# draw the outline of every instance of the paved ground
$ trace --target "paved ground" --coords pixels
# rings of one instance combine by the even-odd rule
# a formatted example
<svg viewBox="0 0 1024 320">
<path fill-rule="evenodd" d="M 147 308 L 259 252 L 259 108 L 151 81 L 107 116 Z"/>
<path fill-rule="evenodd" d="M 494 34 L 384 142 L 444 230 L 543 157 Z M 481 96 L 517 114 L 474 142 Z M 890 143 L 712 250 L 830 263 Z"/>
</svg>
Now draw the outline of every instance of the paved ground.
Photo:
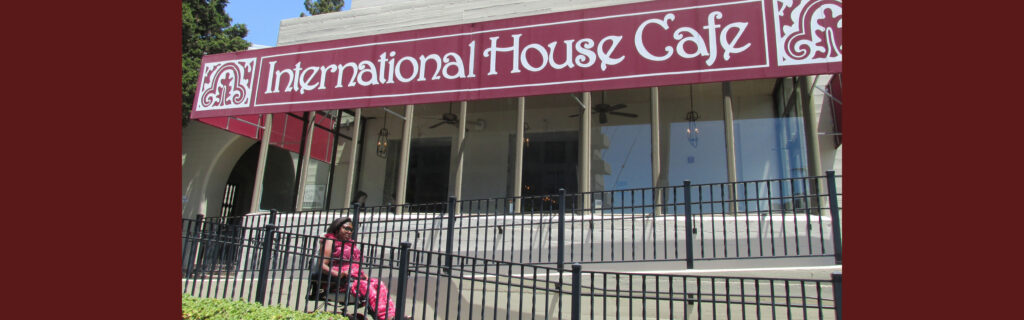
<svg viewBox="0 0 1024 320">
<path fill-rule="evenodd" d="M 612 263 L 587 265 L 582 282 L 581 310 L 585 318 L 630 319 L 774 319 L 834 319 L 832 287 L 829 281 L 831 273 L 841 271 L 841 266 L 831 265 L 832 258 L 798 258 L 794 259 L 739 260 L 698 262 L 695 269 L 684 270 L 685 262 Z M 571 274 L 532 272 L 508 274 L 492 267 L 488 271 L 448 276 L 435 269 L 411 275 L 406 287 L 408 294 L 406 305 L 417 319 L 496 319 L 569 318 L 571 302 Z M 308 282 L 301 278 L 288 279 L 284 273 L 272 276 L 267 291 L 268 303 L 306 311 L 324 307 L 324 303 L 305 300 Z M 191 290 L 223 298 L 237 298 L 254 297 L 256 281 L 235 276 L 231 278 L 192 280 L 183 280 L 186 294 Z M 397 289 L 395 276 L 385 273 L 379 275 L 383 282 L 391 285 L 390 296 L 394 297 Z M 648 276 L 609 276 L 599 271 L 629 272 Z M 753 278 L 801 279 L 796 281 L 762 280 Z M 346 311 L 344 305 L 334 311 Z"/>
</svg>

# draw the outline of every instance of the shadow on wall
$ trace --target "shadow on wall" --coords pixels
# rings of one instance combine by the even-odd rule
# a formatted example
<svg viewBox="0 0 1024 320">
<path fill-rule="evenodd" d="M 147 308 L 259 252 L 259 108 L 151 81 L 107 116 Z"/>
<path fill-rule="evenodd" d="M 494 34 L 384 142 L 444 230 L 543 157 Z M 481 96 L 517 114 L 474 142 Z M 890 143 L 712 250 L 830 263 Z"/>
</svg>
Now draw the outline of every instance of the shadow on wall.
<svg viewBox="0 0 1024 320">
<path fill-rule="evenodd" d="M 268 149 L 267 160 L 262 193 L 261 209 L 268 210 L 272 208 L 280 210 L 291 210 L 294 199 L 295 170 L 290 152 L 271 145 Z M 230 216 L 241 216 L 248 213 L 252 202 L 252 193 L 255 182 L 256 170 L 258 162 L 260 144 L 257 142 L 252 145 L 242 156 L 235 165 L 228 179 L 227 184 L 236 186 L 237 193 L 231 204 Z"/>
</svg>

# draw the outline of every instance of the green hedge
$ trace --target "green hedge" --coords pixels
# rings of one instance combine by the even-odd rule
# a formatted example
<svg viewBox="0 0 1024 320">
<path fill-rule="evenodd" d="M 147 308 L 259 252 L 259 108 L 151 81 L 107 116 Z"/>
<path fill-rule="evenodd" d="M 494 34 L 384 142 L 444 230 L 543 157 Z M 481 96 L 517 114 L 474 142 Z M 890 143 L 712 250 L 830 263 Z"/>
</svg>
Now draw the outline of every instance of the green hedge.
<svg viewBox="0 0 1024 320">
<path fill-rule="evenodd" d="M 347 320 L 347 318 L 339 315 L 321 312 L 309 314 L 276 306 L 263 306 L 257 303 L 207 298 L 196 298 L 183 293 L 182 298 L 182 319 L 187 320 L 257 319 L 280 320 L 288 319 L 297 320 Z"/>
</svg>

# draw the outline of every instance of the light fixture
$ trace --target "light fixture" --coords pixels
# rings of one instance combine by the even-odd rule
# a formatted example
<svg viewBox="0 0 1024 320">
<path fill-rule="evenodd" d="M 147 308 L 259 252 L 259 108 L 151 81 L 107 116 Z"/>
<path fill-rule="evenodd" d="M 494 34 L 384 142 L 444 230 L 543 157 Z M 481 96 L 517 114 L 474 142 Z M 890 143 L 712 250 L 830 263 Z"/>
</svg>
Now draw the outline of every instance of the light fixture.
<svg viewBox="0 0 1024 320">
<path fill-rule="evenodd" d="M 690 105 L 691 111 L 688 112 L 685 117 L 688 122 L 688 126 L 686 130 L 687 139 L 691 146 L 696 148 L 698 143 L 699 137 L 700 132 L 696 125 L 696 121 L 699 120 L 700 116 L 694 109 L 693 85 L 690 85 Z"/>
<path fill-rule="evenodd" d="M 384 118 L 384 125 L 380 130 L 378 134 L 376 154 L 382 158 L 386 158 L 387 156 L 388 137 L 389 133 L 387 129 L 387 114 L 385 111 Z"/>
</svg>

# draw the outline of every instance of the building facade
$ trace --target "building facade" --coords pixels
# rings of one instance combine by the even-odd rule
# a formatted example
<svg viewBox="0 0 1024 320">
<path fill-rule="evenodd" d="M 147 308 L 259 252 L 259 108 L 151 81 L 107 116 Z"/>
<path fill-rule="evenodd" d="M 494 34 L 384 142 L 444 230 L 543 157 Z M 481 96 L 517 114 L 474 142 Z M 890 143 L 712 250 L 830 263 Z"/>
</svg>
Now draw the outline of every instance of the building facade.
<svg viewBox="0 0 1024 320">
<path fill-rule="evenodd" d="M 338 108 L 201 118 L 183 129 L 182 191 L 183 217 L 239 215 L 273 209 L 284 211 L 321 210 L 348 207 L 361 191 L 366 194 L 366 205 L 443 202 L 451 195 L 459 199 L 501 198 L 553 194 L 564 187 L 569 193 L 618 190 L 680 185 L 687 180 L 698 184 L 818 176 L 829 170 L 841 172 L 841 78 L 839 73 L 812 73 L 722 81 L 702 81 L 700 71 L 694 77 L 663 85 L 621 85 L 616 89 L 585 91 L 563 90 L 544 94 L 354 107 L 338 101 Z M 352 10 L 281 21 L 278 45 L 282 47 L 315 43 L 550 14 L 584 12 L 589 9 L 629 10 L 629 6 L 650 5 L 709 6 L 753 3 L 749 1 L 627 1 L 620 0 L 530 1 L 487 1 L 388 0 L 369 3 L 353 2 Z M 752 1 L 766 8 L 811 11 L 832 6 L 825 16 L 838 14 L 841 29 L 841 10 L 837 1 L 763 1 Z M 841 62 L 841 46 L 830 59 Z M 694 48 L 680 44 L 679 53 Z M 593 199 L 591 205 L 600 207 L 602 199 Z M 834 27 L 829 35 L 841 40 Z M 727 30 L 718 38 L 727 41 Z"/>
</svg>

